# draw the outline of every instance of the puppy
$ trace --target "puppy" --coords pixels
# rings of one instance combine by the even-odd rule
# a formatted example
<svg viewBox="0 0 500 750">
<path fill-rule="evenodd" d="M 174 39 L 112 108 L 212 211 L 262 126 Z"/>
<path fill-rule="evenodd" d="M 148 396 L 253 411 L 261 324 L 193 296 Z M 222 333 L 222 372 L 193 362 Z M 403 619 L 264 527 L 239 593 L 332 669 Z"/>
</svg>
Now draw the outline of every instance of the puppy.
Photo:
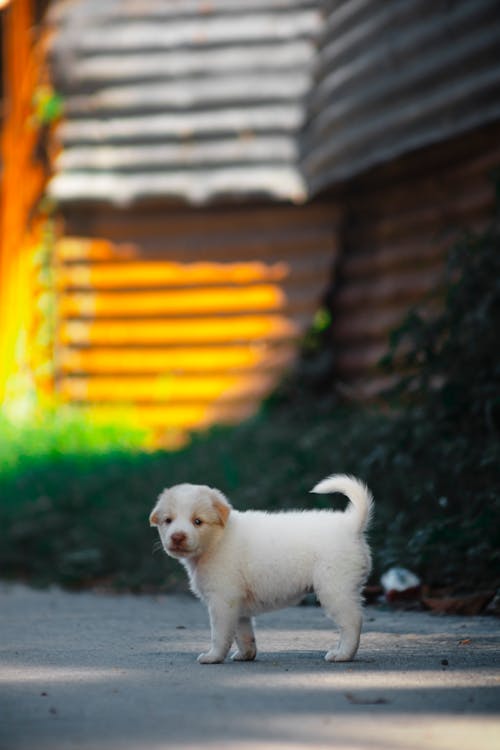
<svg viewBox="0 0 500 750">
<path fill-rule="evenodd" d="M 313 589 L 327 613 L 334 619 L 340 631 L 339 644 L 326 653 L 326 661 L 350 661 L 355 655 L 359 645 L 362 620 L 361 589 L 371 568 L 370 552 L 364 534 L 370 519 L 373 498 L 366 486 L 357 479 L 344 475 L 334 475 L 318 483 L 311 492 L 318 493 L 341 492 L 349 498 L 350 504 L 344 512 L 323 510 L 270 513 L 259 511 L 240 512 L 234 509 L 222 493 L 207 486 L 182 484 L 163 491 L 150 516 L 150 524 L 158 528 L 162 544 L 167 554 L 181 561 L 188 573 L 192 591 L 207 604 L 210 618 L 212 640 L 210 649 L 197 658 L 203 664 L 223 662 L 234 639 L 238 648 L 231 657 L 236 660 L 253 660 L 257 654 L 251 616 L 298 603 L 305 594 Z"/>
</svg>

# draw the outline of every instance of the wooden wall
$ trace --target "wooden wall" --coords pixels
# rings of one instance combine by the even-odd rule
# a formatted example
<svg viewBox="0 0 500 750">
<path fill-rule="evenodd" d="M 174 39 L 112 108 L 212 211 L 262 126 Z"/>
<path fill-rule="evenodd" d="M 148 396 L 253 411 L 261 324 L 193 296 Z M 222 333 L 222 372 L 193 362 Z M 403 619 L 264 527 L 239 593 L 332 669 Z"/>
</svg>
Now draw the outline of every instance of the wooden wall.
<svg viewBox="0 0 500 750">
<path fill-rule="evenodd" d="M 441 144 L 421 150 L 368 173 L 362 178 L 354 180 L 330 195 L 331 202 L 342 207 L 343 223 L 338 239 L 339 251 L 333 291 L 333 342 L 337 365 L 337 376 L 344 389 L 354 397 L 371 396 L 388 382 L 377 367 L 378 360 L 387 352 L 389 332 L 402 321 L 410 307 L 423 301 L 430 291 L 441 288 L 445 263 L 450 245 L 463 230 L 479 228 L 492 219 L 495 202 L 495 173 L 500 176 L 500 124 L 495 124 Z"/>
<path fill-rule="evenodd" d="M 376 393 L 384 382 L 375 364 L 386 351 L 389 331 L 400 323 L 406 311 L 440 283 L 452 232 L 484 223 L 492 214 L 494 188 L 488 174 L 500 165 L 499 153 L 500 91 L 500 4 L 495 0 L 463 0 L 428 2 L 424 0 L 364 0 L 360 2 L 324 0 L 322 25 L 300 144 L 300 161 L 311 197 L 329 199 L 343 215 L 334 288 L 330 292 L 333 314 L 333 344 L 337 365 L 337 378 L 343 390 L 355 397 Z"/>
<path fill-rule="evenodd" d="M 150 425 L 166 444 L 182 440 L 186 430 L 219 422 L 234 422 L 252 414 L 295 358 L 300 339 L 329 288 L 332 311 L 332 343 L 336 365 L 336 383 L 342 392 L 356 399 L 373 398 L 389 381 L 376 365 L 387 350 L 390 331 L 402 321 L 407 311 L 440 285 L 449 247 L 461 229 L 477 229 L 492 216 L 495 189 L 491 174 L 500 167 L 499 125 L 493 125 L 398 159 L 322 196 L 322 201 L 300 207 L 285 205 L 221 206 L 202 209 L 168 208 L 148 203 L 136 210 L 112 210 L 94 205 L 65 211 L 66 235 L 58 244 L 56 272 L 58 281 L 57 390 L 64 400 L 92 407 L 102 415 L 113 416 L 130 400 L 141 422 Z"/>
<path fill-rule="evenodd" d="M 186 430 L 241 420 L 254 412 L 295 357 L 301 337 L 311 323 L 328 285 L 335 257 L 335 213 L 330 205 L 260 205 L 168 210 L 153 204 L 127 211 L 90 207 L 66 213 L 66 233 L 57 246 L 58 325 L 56 339 L 56 389 L 63 400 L 90 407 L 101 417 L 113 417 L 129 402 L 140 422 L 153 428 L 158 439 L 167 445 L 182 442 Z"/>
<path fill-rule="evenodd" d="M 376 364 L 387 349 L 389 331 L 401 322 L 407 310 L 440 284 L 448 249 L 458 229 L 479 227 L 490 218 L 495 197 L 490 173 L 500 169 L 500 128 L 498 121 L 498 65 L 490 53 L 497 41 L 499 18 L 490 0 L 453 6 L 452 20 L 467 42 L 449 52 L 465 63 L 474 57 L 475 98 L 468 98 L 461 87 L 457 107 L 422 88 L 403 87 L 439 107 L 425 109 L 425 123 L 417 118 L 413 127 L 428 125 L 433 137 L 417 138 L 385 109 L 383 98 L 375 102 L 405 138 L 398 140 L 382 126 L 383 143 L 375 144 L 369 125 L 380 121 L 356 104 L 360 120 L 356 130 L 348 117 L 339 131 L 332 120 L 342 91 L 352 101 L 348 74 L 354 61 L 361 81 L 370 64 L 370 47 L 363 46 L 367 59 L 347 52 L 345 76 L 331 74 L 342 26 L 333 22 L 335 13 L 343 14 L 344 32 L 369 14 L 371 21 L 361 29 L 383 30 L 375 53 L 385 72 L 384 86 L 403 85 L 386 52 L 397 38 L 399 55 L 406 55 L 399 26 L 413 39 L 414 75 L 424 73 L 427 57 L 419 52 L 418 38 L 430 44 L 446 31 L 449 14 L 433 9 L 431 20 L 420 29 L 420 0 L 393 14 L 373 2 L 358 5 L 333 2 L 317 67 L 317 90 L 304 134 L 303 165 L 314 198 L 305 205 L 250 201 L 229 204 L 220 196 L 217 203 L 193 208 L 165 199 L 136 200 L 130 208 L 76 200 L 60 207 L 65 227 L 54 256 L 39 251 L 47 246 L 37 204 L 47 178 L 36 156 L 39 134 L 33 125 L 32 98 L 44 64 L 34 44 L 32 4 L 27 0 L 15 0 L 4 13 L 6 94 L 3 140 L 2 226 L 0 252 L 0 399 L 6 396 L 10 377 L 49 362 L 55 367 L 47 382 L 63 400 L 93 409 L 103 417 L 120 415 L 125 404 L 166 443 L 175 444 L 192 428 L 238 420 L 253 413 L 293 359 L 301 337 L 329 287 L 333 318 L 332 337 L 339 387 L 356 398 L 370 397 L 386 383 Z M 347 139 L 362 135 L 352 153 L 342 145 L 342 132 Z M 372 90 L 359 89 L 359 103 L 373 101 Z M 448 93 L 455 90 L 444 74 L 438 79 Z M 430 62 L 443 65 L 440 45 Z M 461 66 L 452 65 L 445 70 L 460 77 Z M 390 101 L 399 113 L 398 96 Z"/>
</svg>

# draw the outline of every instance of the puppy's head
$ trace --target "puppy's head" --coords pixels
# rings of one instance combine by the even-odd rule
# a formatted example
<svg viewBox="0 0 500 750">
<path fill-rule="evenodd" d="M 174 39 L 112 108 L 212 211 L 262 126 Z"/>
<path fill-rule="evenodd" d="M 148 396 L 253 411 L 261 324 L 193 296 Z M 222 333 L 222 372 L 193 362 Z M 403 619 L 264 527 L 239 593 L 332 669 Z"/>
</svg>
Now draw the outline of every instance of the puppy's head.
<svg viewBox="0 0 500 750">
<path fill-rule="evenodd" d="M 165 552 L 175 558 L 199 558 L 218 542 L 223 533 L 231 511 L 231 506 L 223 494 L 216 489 L 200 485 L 182 484 L 164 490 L 159 497 L 158 501 L 150 515 L 150 524 L 157 527 Z"/>
</svg>

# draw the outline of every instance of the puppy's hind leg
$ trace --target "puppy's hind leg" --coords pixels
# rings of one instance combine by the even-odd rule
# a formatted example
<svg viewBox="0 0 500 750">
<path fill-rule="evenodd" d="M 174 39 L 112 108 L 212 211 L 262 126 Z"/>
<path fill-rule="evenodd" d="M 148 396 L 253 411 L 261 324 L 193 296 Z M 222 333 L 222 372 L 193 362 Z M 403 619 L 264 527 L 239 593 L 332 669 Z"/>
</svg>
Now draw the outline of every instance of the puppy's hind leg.
<svg viewBox="0 0 500 750">
<path fill-rule="evenodd" d="M 256 643 L 251 619 L 248 617 L 241 617 L 238 622 L 236 630 L 235 638 L 237 646 L 237 650 L 232 654 L 231 658 L 236 661 L 250 661 L 255 659 L 256 655 Z"/>
<path fill-rule="evenodd" d="M 337 647 L 329 650 L 325 656 L 325 660 L 331 662 L 339 662 L 350 661 L 354 658 L 359 646 L 362 623 L 362 609 L 359 595 L 357 591 L 344 592 L 336 591 L 331 585 L 327 587 L 324 583 L 315 587 L 319 599 L 323 607 L 339 628 L 339 641 Z"/>
<path fill-rule="evenodd" d="M 361 606 L 352 601 L 344 603 L 342 610 L 335 609 L 333 612 L 331 608 L 326 610 L 335 621 L 339 628 L 340 633 L 337 647 L 328 651 L 325 655 L 325 660 L 328 661 L 338 662 L 351 661 L 355 656 L 359 646 L 362 620 Z"/>
</svg>

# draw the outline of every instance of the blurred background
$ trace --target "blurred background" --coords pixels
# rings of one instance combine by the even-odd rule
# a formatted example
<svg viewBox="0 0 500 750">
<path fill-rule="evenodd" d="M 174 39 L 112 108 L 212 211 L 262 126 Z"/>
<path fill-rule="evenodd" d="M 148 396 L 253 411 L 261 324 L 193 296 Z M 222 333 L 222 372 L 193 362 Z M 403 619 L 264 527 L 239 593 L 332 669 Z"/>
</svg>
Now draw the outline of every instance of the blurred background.
<svg viewBox="0 0 500 750">
<path fill-rule="evenodd" d="M 429 606 L 490 608 L 499 584 L 499 357 L 500 292 L 497 200 L 500 159 L 500 11 L 496 0 L 388 0 L 207 0 L 12 0 L 0 4 L 2 31 L 2 172 L 0 261 L 0 576 L 34 582 L 143 591 L 180 587 L 179 567 L 153 551 L 154 537 L 147 527 L 147 514 L 161 488 L 182 481 L 217 485 L 238 508 L 330 507 L 331 501 L 305 494 L 325 474 L 348 471 L 370 483 L 376 498 L 374 596 L 380 575 L 398 564 L 418 575 L 417 599 Z"/>
</svg>

